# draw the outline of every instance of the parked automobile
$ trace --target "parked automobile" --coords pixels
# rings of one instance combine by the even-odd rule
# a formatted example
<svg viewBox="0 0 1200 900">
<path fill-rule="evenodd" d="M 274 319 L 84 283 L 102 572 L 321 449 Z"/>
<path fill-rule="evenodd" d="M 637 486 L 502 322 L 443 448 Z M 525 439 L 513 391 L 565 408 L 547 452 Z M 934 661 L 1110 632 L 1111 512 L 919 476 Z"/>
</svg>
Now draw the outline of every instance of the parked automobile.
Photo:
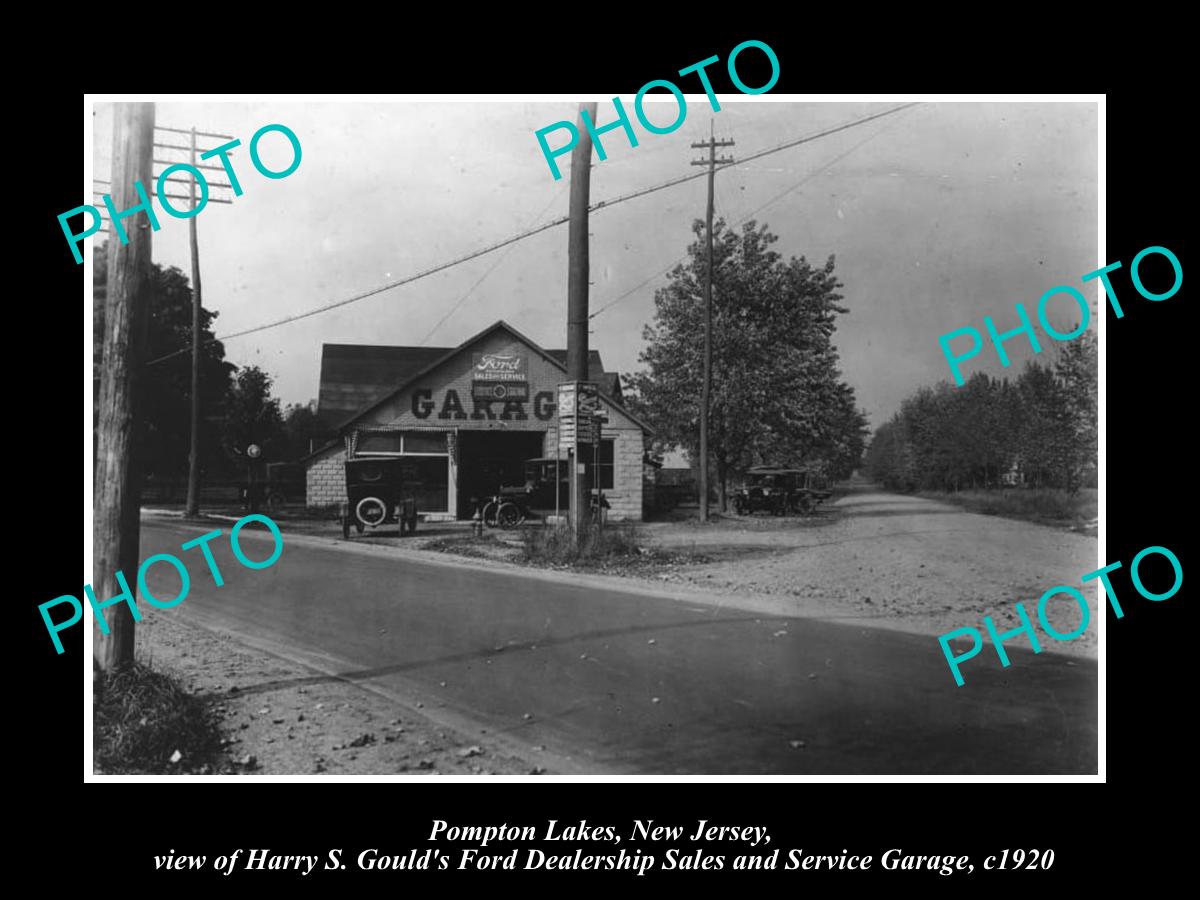
<svg viewBox="0 0 1200 900">
<path fill-rule="evenodd" d="M 341 517 L 343 537 L 349 539 L 351 526 L 360 534 L 368 527 L 373 529 L 392 523 L 399 523 L 400 535 L 415 533 L 417 525 L 417 504 L 411 488 L 412 465 L 403 458 L 348 458 L 345 463 L 346 483 L 348 501 L 342 506 Z"/>
<path fill-rule="evenodd" d="M 291 504 L 303 504 L 306 496 L 306 473 L 303 465 L 296 463 L 267 463 L 266 468 L 266 481 L 262 488 L 265 494 L 267 506 L 270 511 L 276 512 Z"/>
<path fill-rule="evenodd" d="M 490 527 L 512 528 L 524 522 L 534 511 L 567 510 L 569 506 L 570 492 L 569 462 L 565 459 L 545 458 L 536 458 L 524 461 L 524 483 L 500 486 L 497 493 L 484 503 L 481 514 L 484 524 Z M 555 473 L 557 469 L 558 476 L 556 485 Z"/>
<path fill-rule="evenodd" d="M 779 515 L 794 512 L 806 515 L 813 513 L 819 504 L 833 495 L 823 480 L 806 469 L 759 466 L 747 470 L 745 484 L 734 496 L 735 511 L 741 516 L 763 510 Z"/>
</svg>

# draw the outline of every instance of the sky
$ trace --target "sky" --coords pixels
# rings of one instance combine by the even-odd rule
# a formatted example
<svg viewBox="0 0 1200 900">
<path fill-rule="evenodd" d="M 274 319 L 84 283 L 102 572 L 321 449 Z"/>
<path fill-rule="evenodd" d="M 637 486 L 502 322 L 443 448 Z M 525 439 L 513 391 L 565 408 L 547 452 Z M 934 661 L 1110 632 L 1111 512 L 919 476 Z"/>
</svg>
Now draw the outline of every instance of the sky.
<svg viewBox="0 0 1200 900">
<path fill-rule="evenodd" d="M 836 337 L 843 373 L 875 428 L 916 388 L 951 378 L 937 336 L 992 315 L 1001 331 L 1016 326 L 1018 301 L 1034 316 L 1039 297 L 1057 284 L 1080 287 L 1096 309 L 1096 281 L 1085 290 L 1080 276 L 1105 264 L 1097 250 L 1097 113 L 1095 103 L 928 103 L 717 172 L 715 214 L 732 223 L 755 218 L 779 237 L 775 251 L 821 264 L 833 253 L 848 315 L 840 317 Z M 534 132 L 576 114 L 574 100 L 471 102 L 407 99 L 328 102 L 158 102 L 156 124 L 233 135 L 243 142 L 230 156 L 245 193 L 229 205 L 210 204 L 197 216 L 204 306 L 218 313 L 214 329 L 219 337 L 319 307 L 438 265 L 568 213 L 570 154 L 557 158 L 564 177 L 554 181 Z M 238 365 L 259 365 L 270 373 L 284 405 L 317 398 L 322 343 L 454 346 L 501 318 L 548 349 L 566 346 L 567 228 L 563 225 L 425 278 L 332 311 L 226 342 L 226 358 Z M 597 211 L 590 216 L 591 291 L 592 343 L 610 371 L 636 371 L 662 273 L 686 255 L 693 220 L 705 215 L 704 177 Z M 675 133 L 655 136 L 633 120 L 639 144 L 633 148 L 620 128 L 600 137 L 608 159 L 592 158 L 591 199 L 595 203 L 696 172 L 689 163 L 706 152 L 688 146 L 713 134 L 737 142 L 722 152 L 738 158 L 894 107 L 899 102 L 788 102 L 779 98 L 720 96 L 721 111 L 713 112 L 705 95 L 688 95 L 685 121 Z M 270 180 L 253 169 L 246 146 L 259 127 L 278 122 L 291 128 L 303 147 L 300 166 L 286 178 Z M 158 212 L 161 229 L 153 233 L 153 260 L 190 273 L 187 222 Z M 94 104 L 94 177 L 108 179 L 112 154 L 112 104 Z M 281 170 L 292 160 L 287 139 L 273 132 L 260 145 L 264 165 Z M 1074 304 L 1056 299 L 1048 317 L 1064 333 L 1079 320 Z M 646 103 L 649 119 L 666 125 L 677 112 L 674 100 Z M 1003 372 L 994 352 L 987 349 L 963 371 Z M 1024 338 L 1006 344 L 1016 370 L 1031 354 Z M 599 125 L 616 119 L 611 100 L 599 103 Z M 159 149 L 162 158 L 186 160 L 179 151 Z"/>
</svg>

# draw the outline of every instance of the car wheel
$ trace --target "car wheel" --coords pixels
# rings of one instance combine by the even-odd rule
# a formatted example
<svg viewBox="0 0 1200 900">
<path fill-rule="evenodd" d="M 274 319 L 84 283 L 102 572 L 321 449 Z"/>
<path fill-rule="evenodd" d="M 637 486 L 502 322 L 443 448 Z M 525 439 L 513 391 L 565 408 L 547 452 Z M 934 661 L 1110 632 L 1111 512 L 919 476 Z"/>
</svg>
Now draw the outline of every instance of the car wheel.
<svg viewBox="0 0 1200 900">
<path fill-rule="evenodd" d="M 388 516 L 388 504 L 378 497 L 369 496 L 361 499 L 355 509 L 355 517 L 361 533 L 363 524 L 375 527 L 384 523 Z"/>
<path fill-rule="evenodd" d="M 815 504 L 812 497 L 806 494 L 798 498 L 797 505 L 800 512 L 804 515 L 811 515 L 815 510 Z"/>
<path fill-rule="evenodd" d="M 524 518 L 519 508 L 514 504 L 510 502 L 505 502 L 500 505 L 496 513 L 496 522 L 501 528 L 508 529 L 514 528 L 518 526 Z"/>
<path fill-rule="evenodd" d="M 497 521 L 496 516 L 498 508 L 498 504 L 493 500 L 484 505 L 482 512 L 482 518 L 483 522 L 487 527 L 492 528 L 497 527 Z"/>
</svg>

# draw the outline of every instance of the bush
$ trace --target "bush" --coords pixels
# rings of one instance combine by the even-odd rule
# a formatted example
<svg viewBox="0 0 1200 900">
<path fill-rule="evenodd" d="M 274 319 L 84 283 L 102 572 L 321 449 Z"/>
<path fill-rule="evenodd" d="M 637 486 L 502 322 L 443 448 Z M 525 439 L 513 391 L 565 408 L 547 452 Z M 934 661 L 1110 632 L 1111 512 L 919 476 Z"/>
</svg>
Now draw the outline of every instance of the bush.
<svg viewBox="0 0 1200 900">
<path fill-rule="evenodd" d="M 562 524 L 524 529 L 522 533 L 524 558 L 526 562 L 560 565 L 584 565 L 641 556 L 642 552 L 638 544 L 636 527 L 626 524 L 607 524 L 602 528 L 590 522 L 576 541 L 569 525 Z"/>
<path fill-rule="evenodd" d="M 219 720 L 207 702 L 185 690 L 175 679 L 138 663 L 95 682 L 94 722 L 94 761 L 97 771 L 107 774 L 143 773 L 148 774 L 172 774 L 196 770 L 207 764 L 214 766 L 221 752 Z M 177 749 L 182 755 L 178 764 L 169 762 Z"/>
</svg>

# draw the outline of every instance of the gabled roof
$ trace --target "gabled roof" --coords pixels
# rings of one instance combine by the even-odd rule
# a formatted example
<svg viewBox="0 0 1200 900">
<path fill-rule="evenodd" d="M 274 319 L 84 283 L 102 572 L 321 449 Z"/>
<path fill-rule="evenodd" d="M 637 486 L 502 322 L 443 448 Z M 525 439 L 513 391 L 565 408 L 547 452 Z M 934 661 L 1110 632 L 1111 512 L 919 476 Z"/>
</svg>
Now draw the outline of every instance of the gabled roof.
<svg viewBox="0 0 1200 900">
<path fill-rule="evenodd" d="M 589 350 L 588 380 L 597 383 L 601 392 L 619 402 L 623 400 L 619 373 L 605 371 L 599 352 L 595 350 Z M 565 369 L 567 364 L 568 351 L 564 349 L 552 349 L 545 352 L 551 356 Z"/>
<path fill-rule="evenodd" d="M 339 432 L 453 357 L 501 328 L 565 373 L 567 350 L 547 351 L 503 320 L 499 320 L 455 347 L 447 348 L 333 344 L 323 345 L 318 417 L 328 429 Z M 589 379 L 597 382 L 602 395 L 648 433 L 654 431 L 622 405 L 619 374 L 605 372 L 599 352 L 589 351 Z M 321 453 L 337 441 L 333 441 L 308 455 Z"/>
<path fill-rule="evenodd" d="M 588 363 L 588 380 L 598 381 L 606 373 L 598 350 L 591 350 L 590 349 Z M 553 349 L 544 351 L 552 357 L 565 369 L 568 358 L 568 351 L 564 349 Z"/>
<path fill-rule="evenodd" d="M 323 344 L 317 416 L 322 424 L 332 429 L 348 417 L 392 394 L 398 385 L 406 383 L 415 375 L 459 348 L 346 344 Z M 602 392 L 618 401 L 623 399 L 618 372 L 606 372 L 599 352 L 592 349 L 589 353 L 589 379 L 598 383 Z M 565 370 L 568 353 L 564 348 L 543 351 Z"/>
<path fill-rule="evenodd" d="M 317 416 L 322 424 L 332 429 L 348 416 L 390 394 L 397 384 L 405 383 L 415 374 L 447 353 L 447 348 L 348 344 L 323 344 Z"/>
</svg>

